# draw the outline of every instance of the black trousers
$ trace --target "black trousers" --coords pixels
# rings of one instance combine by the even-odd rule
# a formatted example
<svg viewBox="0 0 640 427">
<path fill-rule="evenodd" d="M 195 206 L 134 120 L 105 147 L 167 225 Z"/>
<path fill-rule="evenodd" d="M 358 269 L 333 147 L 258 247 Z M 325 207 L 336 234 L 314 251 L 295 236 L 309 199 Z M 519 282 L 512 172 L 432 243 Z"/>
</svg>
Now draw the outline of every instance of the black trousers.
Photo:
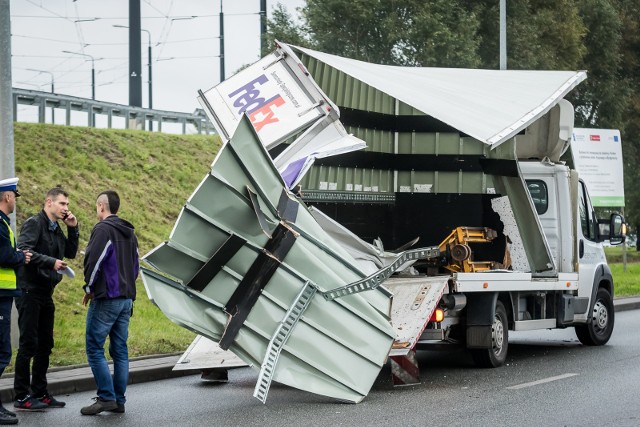
<svg viewBox="0 0 640 427">
<path fill-rule="evenodd" d="M 36 397 L 40 397 L 48 393 L 46 375 L 49 365 L 49 357 L 54 346 L 53 333 L 55 306 L 51 295 L 25 291 L 23 296 L 15 298 L 16 307 L 19 315 L 18 320 L 20 333 L 19 346 L 15 364 L 14 390 L 16 399 L 23 399 L 28 393 Z M 30 365 L 33 358 L 32 369 L 30 373 Z"/>
</svg>

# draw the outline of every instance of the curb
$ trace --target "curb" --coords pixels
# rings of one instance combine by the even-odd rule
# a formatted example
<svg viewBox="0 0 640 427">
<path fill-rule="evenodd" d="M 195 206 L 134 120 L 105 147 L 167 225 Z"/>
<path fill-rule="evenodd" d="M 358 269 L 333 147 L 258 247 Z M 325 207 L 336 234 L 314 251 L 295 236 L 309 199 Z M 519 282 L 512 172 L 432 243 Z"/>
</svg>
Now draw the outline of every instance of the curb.
<svg viewBox="0 0 640 427">
<path fill-rule="evenodd" d="M 133 384 L 192 375 L 199 371 L 172 371 L 179 358 L 177 355 L 161 355 L 159 356 L 148 356 L 129 360 L 129 384 Z M 48 385 L 48 390 L 52 395 L 56 396 L 85 391 L 96 390 L 96 385 L 91 370 L 87 365 L 77 366 L 71 367 L 50 369 L 47 375 Z M 15 397 L 13 386 L 14 374 L 6 374 L 0 380 L 0 401 L 5 402 L 12 402 Z M 111 361 L 108 366 L 112 367 Z"/>
<path fill-rule="evenodd" d="M 173 368 L 181 355 L 167 355 L 146 356 L 130 360 L 129 384 L 134 384 L 199 374 L 200 370 L 182 370 L 174 371 Z M 70 367 L 51 368 L 47 375 L 49 392 L 55 396 L 97 389 L 89 365 L 78 365 Z M 0 401 L 5 402 L 12 402 L 15 396 L 13 389 L 13 374 L 5 374 L 0 380 Z M 640 297 L 632 297 L 630 298 L 618 298 L 613 301 L 616 312 L 640 309 Z"/>
<path fill-rule="evenodd" d="M 618 298 L 614 299 L 614 307 L 616 312 L 631 310 L 638 309 L 640 308 L 640 297 L 626 297 L 624 298 Z"/>
</svg>

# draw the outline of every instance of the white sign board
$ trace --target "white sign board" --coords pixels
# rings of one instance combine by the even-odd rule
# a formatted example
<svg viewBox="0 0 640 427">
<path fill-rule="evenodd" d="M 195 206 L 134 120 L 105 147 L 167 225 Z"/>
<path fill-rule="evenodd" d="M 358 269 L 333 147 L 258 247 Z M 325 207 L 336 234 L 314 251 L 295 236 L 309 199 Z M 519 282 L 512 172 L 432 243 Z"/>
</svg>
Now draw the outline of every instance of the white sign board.
<svg viewBox="0 0 640 427">
<path fill-rule="evenodd" d="M 321 109 L 317 108 L 323 97 L 319 94 L 312 95 L 303 90 L 293 74 L 294 70 L 276 53 L 272 53 L 209 90 L 199 99 L 221 136 L 228 138 L 234 133 L 243 114 L 247 114 L 253 125 L 261 141 L 267 148 L 271 148 L 324 115 Z"/>
<path fill-rule="evenodd" d="M 576 169 L 588 188 L 593 205 L 599 207 L 624 207 L 625 203 L 624 196 L 623 166 L 620 130 L 602 129 L 574 128 L 571 144 L 574 164 Z"/>
</svg>

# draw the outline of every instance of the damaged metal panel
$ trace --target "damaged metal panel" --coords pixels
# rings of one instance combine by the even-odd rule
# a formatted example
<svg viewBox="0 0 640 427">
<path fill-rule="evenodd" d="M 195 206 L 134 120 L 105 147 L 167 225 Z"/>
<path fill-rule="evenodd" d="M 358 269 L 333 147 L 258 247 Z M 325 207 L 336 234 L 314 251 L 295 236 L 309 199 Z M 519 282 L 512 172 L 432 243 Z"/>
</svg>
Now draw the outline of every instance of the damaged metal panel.
<svg viewBox="0 0 640 427">
<path fill-rule="evenodd" d="M 498 193 L 507 195 L 515 220 L 506 222 L 515 224 L 520 235 L 518 240 L 522 241 L 531 271 L 534 276 L 557 276 L 557 270 L 548 243 L 546 239 L 538 216 L 525 183 L 519 170 L 515 156 L 515 142 L 511 139 L 490 152 L 488 156 L 499 161 L 512 163 L 517 169 L 516 176 L 502 175 L 494 175 L 493 179 Z M 503 171 L 509 166 L 505 163 L 500 166 Z M 504 216 L 507 212 L 501 212 Z"/>
<path fill-rule="evenodd" d="M 397 335 L 390 356 L 403 356 L 408 354 L 415 346 L 439 302 L 451 276 L 439 276 L 429 277 L 423 276 L 419 277 L 404 277 L 390 279 L 385 285 L 394 293 L 394 300 L 392 312 L 392 322 Z"/>
<path fill-rule="evenodd" d="M 293 304 L 297 303 L 304 288 L 310 286 L 317 289 L 282 345 L 272 377 L 276 381 L 301 389 L 351 402 L 358 402 L 366 396 L 387 356 L 395 335 L 389 321 L 391 294 L 383 287 L 329 301 L 322 297 L 322 293 L 363 279 L 366 275 L 351 256 L 325 233 L 302 204 L 289 192 L 248 120 L 244 119 L 229 142 L 223 146 L 213 163 L 211 174 L 207 175 L 187 202 L 181 213 L 168 241 L 145 256 L 144 260 L 162 274 L 144 268 L 142 275 L 149 296 L 171 320 L 216 342 L 223 339 L 223 348 L 228 348 L 255 369 L 261 366 Z"/>
<path fill-rule="evenodd" d="M 242 367 L 248 366 L 244 361 L 231 352 L 223 350 L 214 342 L 200 335 L 198 335 L 177 362 L 173 369 L 175 371 L 205 371 L 213 369 L 226 369 Z"/>
</svg>

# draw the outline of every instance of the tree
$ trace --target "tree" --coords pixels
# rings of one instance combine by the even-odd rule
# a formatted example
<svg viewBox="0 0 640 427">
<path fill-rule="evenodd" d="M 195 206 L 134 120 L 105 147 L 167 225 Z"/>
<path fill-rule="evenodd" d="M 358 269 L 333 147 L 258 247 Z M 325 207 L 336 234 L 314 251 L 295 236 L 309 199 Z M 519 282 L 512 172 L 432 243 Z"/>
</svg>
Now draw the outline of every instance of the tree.
<svg viewBox="0 0 640 427">
<path fill-rule="evenodd" d="M 272 18 L 268 20 L 267 26 L 268 28 L 266 38 L 266 42 L 263 46 L 262 56 L 266 55 L 274 49 L 275 41 L 276 40 L 299 46 L 309 46 L 310 42 L 306 39 L 304 30 L 296 24 L 284 5 L 278 3 L 272 12 Z"/>
<path fill-rule="evenodd" d="M 628 81 L 620 75 L 622 30 L 620 18 L 617 11 L 609 0 L 583 0 L 578 2 L 582 19 L 587 29 L 587 33 L 584 41 L 587 51 L 580 68 L 587 70 L 589 78 L 575 90 L 570 97 L 576 109 L 576 126 L 606 128 L 619 128 L 622 121 L 623 112 L 626 108 L 630 94 Z"/>
<path fill-rule="evenodd" d="M 274 16 L 269 22 L 269 32 L 274 35 L 279 34 L 289 35 L 293 38 L 300 37 L 307 46 L 329 53 L 370 62 L 386 64 L 424 66 L 475 67 L 480 63 L 476 52 L 478 43 L 478 22 L 474 12 L 462 6 L 464 0 L 434 0 L 427 2 L 419 0 L 309 0 L 300 12 L 301 24 L 296 25 L 291 17 Z M 278 6 L 275 11 L 281 11 L 282 7 Z M 288 43 L 294 42 L 283 38 Z"/>
<path fill-rule="evenodd" d="M 640 24 L 637 18 L 640 7 L 640 0 L 617 0 L 614 4 L 620 18 L 621 30 L 620 53 L 620 77 L 628 83 L 629 90 L 628 101 L 622 113 L 622 119 L 619 126 L 622 135 L 623 147 L 625 191 L 625 218 L 632 226 L 636 234 L 640 228 L 640 192 L 637 188 L 637 184 L 640 180 L 640 170 L 637 166 L 640 161 Z"/>
<path fill-rule="evenodd" d="M 507 69 L 539 69 L 562 70 L 575 69 L 579 64 L 586 51 L 582 43 L 585 32 L 585 28 L 579 15 L 575 0 L 522 0 L 507 2 Z M 495 0 L 481 0 L 476 2 L 468 2 L 467 6 L 478 15 L 480 22 L 479 32 L 483 38 L 479 48 L 479 53 L 482 59 L 481 67 L 495 69 L 499 68 L 499 2 Z"/>
</svg>

